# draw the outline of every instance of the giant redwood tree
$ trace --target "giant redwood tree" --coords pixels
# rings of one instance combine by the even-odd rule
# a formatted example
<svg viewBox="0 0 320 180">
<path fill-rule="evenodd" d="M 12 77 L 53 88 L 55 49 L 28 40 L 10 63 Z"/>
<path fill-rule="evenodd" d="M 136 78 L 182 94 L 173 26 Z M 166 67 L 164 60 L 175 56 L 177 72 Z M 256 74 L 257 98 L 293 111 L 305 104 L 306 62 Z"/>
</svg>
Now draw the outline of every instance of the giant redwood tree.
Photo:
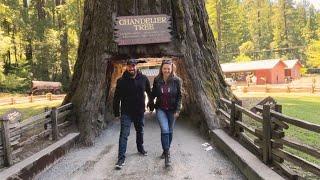
<svg viewBox="0 0 320 180">
<path fill-rule="evenodd" d="M 208 24 L 208 17 L 205 7 L 205 0 L 86 0 L 84 7 L 84 17 L 78 52 L 78 57 L 75 67 L 70 91 L 64 101 L 74 103 L 74 117 L 76 118 L 81 134 L 81 139 L 83 143 L 88 145 L 92 144 L 95 135 L 99 134 L 102 126 L 106 120 L 106 113 L 110 107 L 106 104 L 113 99 L 108 98 L 111 85 L 112 75 L 114 71 L 113 62 L 119 61 L 127 58 L 133 56 L 137 58 L 154 57 L 173 57 L 177 66 L 177 72 L 184 82 L 183 86 L 184 90 L 183 103 L 184 114 L 188 114 L 192 121 L 196 122 L 199 126 L 207 128 L 215 128 L 219 126 L 219 120 L 216 114 L 216 110 L 220 97 L 226 97 L 231 96 L 230 90 L 224 80 L 217 54 L 216 46 L 212 32 Z M 172 19 L 172 40 L 170 43 L 139 45 L 119 46 L 114 42 L 114 27 L 116 17 L 121 16 L 146 15 L 151 15 L 154 14 L 168 14 Z"/>
</svg>

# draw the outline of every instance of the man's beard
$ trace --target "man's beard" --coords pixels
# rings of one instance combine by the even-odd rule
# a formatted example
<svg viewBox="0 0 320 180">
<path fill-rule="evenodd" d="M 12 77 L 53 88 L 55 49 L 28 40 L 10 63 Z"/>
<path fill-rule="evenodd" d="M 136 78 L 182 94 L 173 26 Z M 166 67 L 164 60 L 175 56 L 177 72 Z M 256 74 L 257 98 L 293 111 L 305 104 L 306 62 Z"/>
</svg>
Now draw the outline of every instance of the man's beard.
<svg viewBox="0 0 320 180">
<path fill-rule="evenodd" d="M 130 77 L 134 77 L 136 73 L 136 71 L 128 71 L 130 76 Z"/>
</svg>

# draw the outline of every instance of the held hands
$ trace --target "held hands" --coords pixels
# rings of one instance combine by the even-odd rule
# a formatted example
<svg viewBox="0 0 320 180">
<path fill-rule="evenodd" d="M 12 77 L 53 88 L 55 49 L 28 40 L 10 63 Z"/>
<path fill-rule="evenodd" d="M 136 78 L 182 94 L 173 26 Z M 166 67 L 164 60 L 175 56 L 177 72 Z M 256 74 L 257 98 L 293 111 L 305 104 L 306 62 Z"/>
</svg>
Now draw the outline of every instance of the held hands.
<svg viewBox="0 0 320 180">
<path fill-rule="evenodd" d="M 148 107 L 150 112 L 153 112 L 154 110 L 154 103 L 149 101 L 147 105 L 147 107 Z"/>
<path fill-rule="evenodd" d="M 177 119 L 179 117 L 180 113 L 181 112 L 175 112 L 174 114 L 174 118 Z"/>
<path fill-rule="evenodd" d="M 116 121 L 120 121 L 120 116 L 118 116 L 113 119 Z"/>
</svg>

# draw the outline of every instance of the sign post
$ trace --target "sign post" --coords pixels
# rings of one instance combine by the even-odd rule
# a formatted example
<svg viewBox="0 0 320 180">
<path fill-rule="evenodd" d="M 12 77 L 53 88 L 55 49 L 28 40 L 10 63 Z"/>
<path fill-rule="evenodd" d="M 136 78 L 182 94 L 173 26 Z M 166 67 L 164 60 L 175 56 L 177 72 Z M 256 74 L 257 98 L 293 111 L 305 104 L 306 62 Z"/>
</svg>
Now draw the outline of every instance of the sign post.
<svg viewBox="0 0 320 180">
<path fill-rule="evenodd" d="M 21 119 L 22 113 L 15 109 L 12 109 L 6 113 L 1 117 L 0 118 L 2 122 L 1 126 L 2 126 L 2 140 L 4 156 L 4 165 L 7 166 L 7 167 L 12 165 L 13 164 L 12 157 L 12 152 L 10 140 L 10 129 L 9 124 L 13 122 L 16 122 Z"/>
</svg>

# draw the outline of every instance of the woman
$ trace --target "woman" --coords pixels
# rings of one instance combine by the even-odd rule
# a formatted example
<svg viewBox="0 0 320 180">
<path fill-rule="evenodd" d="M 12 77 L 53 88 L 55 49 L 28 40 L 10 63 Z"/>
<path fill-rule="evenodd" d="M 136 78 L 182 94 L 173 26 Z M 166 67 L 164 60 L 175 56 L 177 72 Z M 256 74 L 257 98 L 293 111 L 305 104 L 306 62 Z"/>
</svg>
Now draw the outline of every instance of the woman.
<svg viewBox="0 0 320 180">
<path fill-rule="evenodd" d="M 152 90 L 152 98 L 150 102 L 153 102 L 153 98 L 157 98 L 155 104 L 156 114 L 161 130 L 161 141 L 163 150 L 163 154 L 161 156 L 162 159 L 165 159 L 165 166 L 167 167 L 171 165 L 170 159 L 170 155 L 169 151 L 173 135 L 173 129 L 176 119 L 179 115 L 181 108 L 181 88 L 182 82 L 180 78 L 174 74 L 173 70 L 174 66 L 173 62 L 170 60 L 163 60 L 157 77 L 155 77 Z"/>
</svg>

